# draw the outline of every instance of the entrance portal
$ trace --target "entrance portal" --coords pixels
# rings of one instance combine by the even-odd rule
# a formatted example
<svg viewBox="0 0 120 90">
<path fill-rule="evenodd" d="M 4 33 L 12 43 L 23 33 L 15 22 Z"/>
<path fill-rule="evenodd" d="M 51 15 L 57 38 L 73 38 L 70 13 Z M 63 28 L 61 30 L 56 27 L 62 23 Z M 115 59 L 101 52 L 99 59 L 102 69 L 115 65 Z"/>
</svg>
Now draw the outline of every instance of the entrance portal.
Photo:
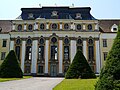
<svg viewBox="0 0 120 90">
<path fill-rule="evenodd" d="M 50 68 L 50 76 L 54 77 L 57 76 L 57 66 L 54 64 L 52 64 Z"/>
</svg>

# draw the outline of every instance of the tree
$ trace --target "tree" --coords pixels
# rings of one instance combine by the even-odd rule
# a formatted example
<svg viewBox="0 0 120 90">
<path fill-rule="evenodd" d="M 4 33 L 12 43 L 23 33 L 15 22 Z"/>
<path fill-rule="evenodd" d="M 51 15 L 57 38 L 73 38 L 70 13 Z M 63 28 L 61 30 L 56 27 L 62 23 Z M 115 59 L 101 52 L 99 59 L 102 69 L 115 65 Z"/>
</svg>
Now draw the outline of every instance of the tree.
<svg viewBox="0 0 120 90">
<path fill-rule="evenodd" d="M 96 78 L 96 77 L 94 73 L 88 63 L 82 52 L 78 50 L 74 58 L 72 63 L 69 68 L 65 76 L 66 79 L 82 78 Z"/>
<path fill-rule="evenodd" d="M 115 37 L 113 45 L 107 56 L 105 66 L 102 68 L 99 79 L 95 86 L 95 90 L 120 90 L 120 26 L 119 26 L 116 38 Z"/>
<path fill-rule="evenodd" d="M 23 77 L 23 73 L 20 67 L 18 60 L 14 51 L 12 49 L 7 56 L 2 64 L 1 63 L 0 70 L 0 77 L 3 78 L 22 78 Z"/>
</svg>

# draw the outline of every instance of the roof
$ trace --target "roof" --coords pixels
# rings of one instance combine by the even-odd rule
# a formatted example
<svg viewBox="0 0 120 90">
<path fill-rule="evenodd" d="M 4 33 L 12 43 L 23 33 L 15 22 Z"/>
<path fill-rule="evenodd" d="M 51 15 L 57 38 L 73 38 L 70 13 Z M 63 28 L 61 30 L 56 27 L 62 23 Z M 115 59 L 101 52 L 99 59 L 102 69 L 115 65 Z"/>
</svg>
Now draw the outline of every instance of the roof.
<svg viewBox="0 0 120 90">
<path fill-rule="evenodd" d="M 3 30 L 0 32 L 10 32 L 12 29 L 12 25 L 11 20 L 0 20 L 0 28 Z"/>
<path fill-rule="evenodd" d="M 99 23 L 100 31 L 105 33 L 109 32 L 113 32 L 111 30 L 111 28 L 114 24 L 119 25 L 120 25 L 120 19 L 101 19 L 103 20 L 99 20 Z"/>
<path fill-rule="evenodd" d="M 79 13 L 80 13 L 82 18 L 79 19 L 86 20 L 95 20 L 95 19 L 90 13 L 91 8 L 89 7 L 43 7 L 41 8 L 21 8 L 22 13 L 21 14 L 22 19 L 24 20 L 28 20 L 29 18 L 29 14 L 32 13 L 34 18 L 33 19 L 41 18 L 50 19 L 76 19 L 76 14 Z M 56 11 L 58 16 L 59 17 L 53 17 L 52 14 L 53 11 Z"/>
</svg>

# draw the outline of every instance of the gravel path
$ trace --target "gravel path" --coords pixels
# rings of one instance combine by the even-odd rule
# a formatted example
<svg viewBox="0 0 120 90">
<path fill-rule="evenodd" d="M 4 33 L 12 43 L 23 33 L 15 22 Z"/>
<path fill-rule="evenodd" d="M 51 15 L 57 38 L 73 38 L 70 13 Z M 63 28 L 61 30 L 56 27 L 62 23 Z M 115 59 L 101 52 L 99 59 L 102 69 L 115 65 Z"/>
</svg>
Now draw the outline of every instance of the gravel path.
<svg viewBox="0 0 120 90">
<path fill-rule="evenodd" d="M 52 90 L 53 86 L 54 87 L 64 79 L 65 78 L 53 78 L 41 77 L 43 78 L 39 77 L 34 77 L 32 78 L 20 80 L 10 81 L 4 82 L 0 82 L 0 90 Z"/>
</svg>

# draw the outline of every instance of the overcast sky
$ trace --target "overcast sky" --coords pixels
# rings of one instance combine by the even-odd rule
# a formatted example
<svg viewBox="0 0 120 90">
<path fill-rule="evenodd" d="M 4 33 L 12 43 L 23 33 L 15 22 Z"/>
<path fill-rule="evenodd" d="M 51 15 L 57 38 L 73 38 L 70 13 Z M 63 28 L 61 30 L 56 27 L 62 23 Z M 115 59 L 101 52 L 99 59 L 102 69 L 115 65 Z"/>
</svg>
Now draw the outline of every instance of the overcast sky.
<svg viewBox="0 0 120 90">
<path fill-rule="evenodd" d="M 72 6 L 73 3 L 74 5 L 74 7 L 91 7 L 91 14 L 97 19 L 120 19 L 120 0 L 1 0 L 0 5 L 0 21 L 1 19 L 4 20 L 13 20 L 18 17 L 21 13 L 21 8 L 26 7 L 26 8 L 37 7 L 39 8 L 40 7 L 39 4 L 41 4 L 41 6 L 56 6 L 54 5 L 61 6 Z"/>
</svg>

